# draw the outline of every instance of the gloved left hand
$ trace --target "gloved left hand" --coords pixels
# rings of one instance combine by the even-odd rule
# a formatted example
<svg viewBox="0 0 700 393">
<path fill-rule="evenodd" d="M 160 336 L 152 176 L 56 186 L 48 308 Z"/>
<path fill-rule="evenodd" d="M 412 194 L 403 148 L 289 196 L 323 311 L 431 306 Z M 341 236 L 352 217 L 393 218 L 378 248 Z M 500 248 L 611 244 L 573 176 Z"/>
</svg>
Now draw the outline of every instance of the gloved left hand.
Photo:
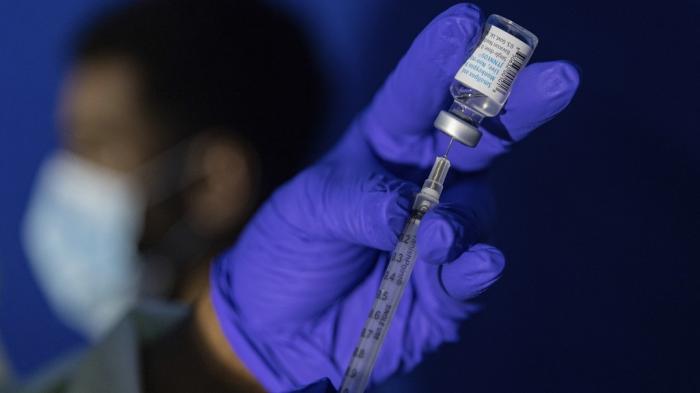
<svg viewBox="0 0 700 393">
<path fill-rule="evenodd" d="M 445 96 L 450 80 L 480 33 L 479 8 L 460 4 L 441 14 L 422 32 L 367 111 L 360 116 L 341 143 L 328 156 L 284 185 L 266 202 L 241 235 L 236 245 L 218 260 L 211 272 L 212 300 L 221 327 L 234 351 L 265 387 L 272 391 L 288 391 L 327 376 L 338 387 L 374 298 L 389 255 L 406 220 L 412 199 L 418 188 L 415 182 L 427 175 L 425 168 L 438 149 L 435 143 L 400 145 L 399 133 L 404 130 L 412 141 L 429 141 L 435 134 L 430 125 Z M 458 324 L 477 308 L 466 301 L 493 283 L 503 270 L 504 257 L 497 249 L 483 243 L 492 215 L 488 191 L 479 175 L 464 173 L 485 168 L 494 157 L 506 151 L 512 141 L 501 141 L 485 127 L 485 148 L 459 152 L 452 161 L 464 172 L 451 174 L 440 205 L 424 216 L 418 235 L 418 261 L 379 356 L 372 379 L 375 383 L 415 366 L 426 352 L 444 342 L 456 340 Z M 516 82 L 507 117 L 496 119 L 520 139 L 565 107 L 575 92 L 578 80 L 565 78 L 576 70 L 562 62 L 531 65 Z M 533 89 L 527 83 L 549 80 L 557 88 Z M 411 86 L 417 87 L 417 95 L 400 94 Z"/>
</svg>

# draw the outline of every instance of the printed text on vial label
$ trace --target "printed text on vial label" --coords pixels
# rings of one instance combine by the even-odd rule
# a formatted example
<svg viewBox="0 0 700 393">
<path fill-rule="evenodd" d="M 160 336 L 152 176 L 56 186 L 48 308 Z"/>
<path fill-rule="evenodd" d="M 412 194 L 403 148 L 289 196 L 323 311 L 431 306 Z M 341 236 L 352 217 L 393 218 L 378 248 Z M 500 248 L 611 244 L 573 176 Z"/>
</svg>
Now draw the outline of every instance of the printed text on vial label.
<svg viewBox="0 0 700 393">
<path fill-rule="evenodd" d="M 524 63 L 532 49 L 522 41 L 496 26 L 490 26 L 484 38 L 467 61 L 458 72 L 455 78 L 463 84 L 477 90 L 492 99 L 500 103 L 504 101 L 515 77 Z"/>
</svg>

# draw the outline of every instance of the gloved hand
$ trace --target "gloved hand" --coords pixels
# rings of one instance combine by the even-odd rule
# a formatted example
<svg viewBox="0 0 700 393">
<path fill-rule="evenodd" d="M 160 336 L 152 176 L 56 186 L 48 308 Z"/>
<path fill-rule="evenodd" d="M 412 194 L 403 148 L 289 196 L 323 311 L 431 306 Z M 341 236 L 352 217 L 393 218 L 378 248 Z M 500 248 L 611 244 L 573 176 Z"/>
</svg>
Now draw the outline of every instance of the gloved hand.
<svg viewBox="0 0 700 393">
<path fill-rule="evenodd" d="M 449 84 L 480 35 L 480 12 L 475 6 L 460 4 L 441 14 L 421 33 L 373 101 L 330 154 L 283 186 L 266 202 L 241 235 L 236 245 L 218 260 L 211 272 L 212 300 L 221 327 L 235 352 L 269 391 L 287 391 L 327 376 L 338 387 L 375 295 L 389 255 L 407 217 L 411 201 L 435 156 L 442 153 L 445 139 L 431 128 L 433 119 L 446 102 Z M 449 158 L 457 170 L 450 175 L 440 204 L 425 216 L 418 233 L 418 261 L 378 359 L 372 381 L 376 383 L 400 371 L 409 370 L 419 362 L 423 354 L 442 343 L 457 340 L 458 324 L 477 308 L 466 301 L 496 281 L 505 263 L 502 255 L 496 248 L 482 243 L 492 216 L 490 198 L 480 175 L 469 172 L 484 169 L 497 156 L 507 151 L 509 146 L 566 107 L 578 85 L 577 71 L 565 62 L 534 64 L 523 70 L 502 115 L 483 126 L 484 137 L 477 149 L 454 149 Z"/>
</svg>

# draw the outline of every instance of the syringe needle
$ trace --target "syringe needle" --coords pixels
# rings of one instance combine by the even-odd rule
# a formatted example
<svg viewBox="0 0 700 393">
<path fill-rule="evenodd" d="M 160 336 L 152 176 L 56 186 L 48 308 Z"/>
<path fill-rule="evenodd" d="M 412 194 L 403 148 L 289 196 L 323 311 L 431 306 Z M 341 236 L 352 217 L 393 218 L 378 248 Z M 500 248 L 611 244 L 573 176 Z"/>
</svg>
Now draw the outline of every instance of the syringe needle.
<svg viewBox="0 0 700 393">
<path fill-rule="evenodd" d="M 443 157 L 447 158 L 449 152 L 454 141 L 454 138 L 451 138 L 449 142 L 446 150 L 444 154 L 443 153 Z"/>
</svg>

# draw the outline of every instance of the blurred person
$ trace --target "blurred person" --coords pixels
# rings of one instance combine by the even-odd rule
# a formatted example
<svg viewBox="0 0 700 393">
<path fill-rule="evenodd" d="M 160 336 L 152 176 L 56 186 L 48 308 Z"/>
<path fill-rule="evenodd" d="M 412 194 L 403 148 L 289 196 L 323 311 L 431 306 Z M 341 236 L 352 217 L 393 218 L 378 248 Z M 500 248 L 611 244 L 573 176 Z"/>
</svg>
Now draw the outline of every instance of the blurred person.
<svg viewBox="0 0 700 393">
<path fill-rule="evenodd" d="M 231 243 L 257 204 L 276 186 L 299 169 L 308 145 L 318 99 L 316 76 L 309 53 L 296 27 L 281 15 L 250 1 L 144 1 L 103 15 L 82 32 L 75 46 L 75 55 L 59 99 L 58 118 L 62 144 L 41 166 L 24 222 L 24 244 L 34 273 L 52 308 L 65 323 L 93 341 L 100 337 L 140 299 L 158 297 L 189 302 L 205 287 L 209 259 Z"/>
</svg>

